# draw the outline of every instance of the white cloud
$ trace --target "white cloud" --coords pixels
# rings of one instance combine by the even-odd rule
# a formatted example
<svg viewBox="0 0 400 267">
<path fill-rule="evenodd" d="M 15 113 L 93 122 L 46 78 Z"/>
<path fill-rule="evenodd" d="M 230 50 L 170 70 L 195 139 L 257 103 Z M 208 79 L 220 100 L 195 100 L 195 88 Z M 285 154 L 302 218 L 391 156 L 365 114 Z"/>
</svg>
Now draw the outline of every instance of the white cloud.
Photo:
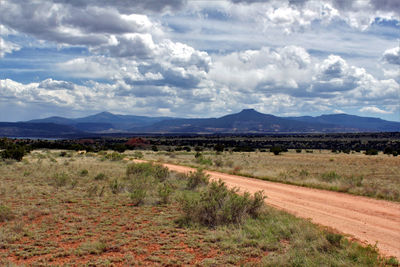
<svg viewBox="0 0 400 267">
<path fill-rule="evenodd" d="M 159 43 L 147 42 L 145 45 L 145 50 L 150 52 L 146 56 L 140 57 L 117 57 L 93 56 L 81 58 L 76 58 L 63 63 L 58 64 L 60 71 L 66 71 L 75 77 L 100 78 L 111 80 L 122 80 L 131 87 L 124 87 L 124 95 L 130 92 L 131 88 L 145 86 L 166 86 L 178 87 L 187 90 L 192 90 L 201 87 L 203 82 L 206 78 L 211 65 L 211 58 L 206 52 L 198 51 L 188 45 L 164 39 Z"/>
<path fill-rule="evenodd" d="M 333 55 L 328 55 L 330 56 L 321 63 L 316 65 L 317 73 L 313 78 L 314 81 L 311 86 L 311 92 L 333 92 L 348 91 L 354 89 L 357 85 L 357 79 L 356 75 L 357 69 L 354 67 L 349 67 L 346 61 L 339 56 Z"/>
<path fill-rule="evenodd" d="M 154 35 L 162 34 L 162 31 L 157 23 L 153 23 L 146 15 L 130 13 L 129 15 L 121 14 L 116 7 L 108 6 L 80 6 L 70 5 L 63 3 L 55 3 L 51 1 L 2 1 L 0 8 L 1 17 L 0 22 L 10 28 L 19 32 L 28 34 L 35 37 L 40 40 L 52 41 L 58 44 L 69 45 L 84 45 L 92 48 L 110 44 L 115 41 L 116 36 L 121 35 L 121 42 L 126 38 L 130 37 L 123 34 L 145 34 L 150 32 Z M 29 9 L 29 15 L 25 12 Z"/>
<path fill-rule="evenodd" d="M 249 50 L 239 53 L 235 52 L 225 56 L 217 57 L 213 63 L 210 73 L 210 78 L 219 84 L 244 92 L 253 92 L 258 91 L 271 93 L 272 92 L 279 92 L 283 90 L 295 90 L 299 88 L 299 83 L 303 83 L 307 76 L 311 60 L 309 55 L 303 48 L 294 46 L 288 46 L 283 48 L 273 49 L 266 47 L 259 50 Z"/>
<path fill-rule="evenodd" d="M 361 112 L 365 113 L 369 113 L 386 114 L 390 114 L 393 112 L 383 110 L 375 106 L 371 106 L 369 107 L 364 107 L 359 110 Z"/>
<path fill-rule="evenodd" d="M 130 61 L 129 68 L 127 66 L 123 66 L 118 62 L 123 60 L 122 59 L 118 60 L 113 58 L 102 56 L 90 56 L 86 57 L 80 57 L 76 58 L 57 64 L 57 68 L 59 72 L 66 74 L 66 72 L 69 76 L 74 77 L 94 79 L 114 79 L 119 77 L 120 72 L 129 72 L 133 76 L 138 75 L 138 71 L 137 66 L 134 61 Z"/>
<path fill-rule="evenodd" d="M 346 113 L 342 110 L 338 109 L 334 109 L 332 112 L 336 114 L 341 114 Z"/>
<path fill-rule="evenodd" d="M 35 103 L 74 110 L 109 110 L 114 112 L 145 114 L 154 110 L 170 115 L 199 116 L 211 114 L 221 115 L 239 108 L 253 107 L 265 112 L 288 114 L 307 112 L 355 109 L 359 110 L 363 107 L 376 107 L 382 111 L 391 110 L 398 103 L 399 81 L 396 71 L 399 61 L 399 48 L 386 49 L 394 46 L 393 29 L 376 35 L 368 30 L 371 24 L 382 19 L 398 19 L 398 10 L 391 1 L 291 1 L 191 1 L 174 0 L 168 1 L 89 0 L 85 1 L 70 0 L 34 1 L 11 0 L 2 2 L 0 6 L 0 29 L 7 29 L 0 34 L 12 36 L 5 41 L 0 37 L 0 57 L 24 47 L 34 47 L 37 42 L 60 47 L 60 54 L 65 46 L 79 46 L 83 54 L 70 54 L 55 65 L 47 64 L 48 72 L 65 78 L 65 82 L 52 77 L 39 82 L 25 84 L 7 79 L 1 81 L 0 101 L 19 101 L 31 106 Z M 84 85 L 73 83 L 71 78 L 84 78 Z M 20 41 L 16 45 L 7 40 L 19 40 L 29 40 L 24 44 Z M 376 64 L 383 53 L 383 63 Z M 201 52 L 203 46 L 210 50 Z"/>
<path fill-rule="evenodd" d="M 335 0 L 327 1 L 277 1 L 271 0 L 266 2 L 262 1 L 232 1 L 242 8 L 245 3 L 249 9 L 253 7 L 260 10 L 260 6 L 264 7 L 264 19 L 266 27 L 277 26 L 283 28 L 288 33 L 294 30 L 298 30 L 310 26 L 312 22 L 319 21 L 325 24 L 330 23 L 335 20 L 342 20 L 352 27 L 361 30 L 366 30 L 376 19 L 399 20 L 400 16 L 399 6 L 396 0 L 387 0 L 383 1 L 374 0 L 370 1 L 366 0 L 352 1 Z M 259 14 L 253 11 L 252 15 Z"/>
<path fill-rule="evenodd" d="M 383 55 L 383 60 L 386 62 L 391 64 L 400 65 L 400 46 L 385 50 L 385 51 Z"/>
<path fill-rule="evenodd" d="M 2 38 L 0 36 L 0 58 L 4 57 L 6 53 L 7 54 L 11 54 L 13 51 L 17 51 L 21 49 L 22 48 L 18 45 L 11 42 L 6 41 Z"/>
</svg>

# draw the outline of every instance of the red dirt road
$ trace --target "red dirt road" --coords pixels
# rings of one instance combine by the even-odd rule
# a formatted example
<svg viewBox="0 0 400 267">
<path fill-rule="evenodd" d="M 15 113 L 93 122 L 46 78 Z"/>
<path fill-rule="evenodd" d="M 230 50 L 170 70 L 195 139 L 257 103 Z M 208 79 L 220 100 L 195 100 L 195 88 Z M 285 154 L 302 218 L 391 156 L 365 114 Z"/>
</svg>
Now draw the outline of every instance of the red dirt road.
<svg viewBox="0 0 400 267">
<path fill-rule="evenodd" d="M 213 179 L 221 179 L 230 187 L 238 187 L 242 191 L 246 191 L 252 193 L 263 190 L 267 197 L 266 202 L 269 205 L 286 211 L 302 218 L 310 218 L 312 222 L 335 229 L 364 243 L 374 245 L 377 241 L 377 246 L 382 254 L 389 256 L 394 256 L 400 259 L 400 204 L 392 202 L 324 190 L 314 189 L 266 181 L 238 176 L 212 171 L 205 171 Z M 162 164 L 172 171 L 187 173 L 196 170 L 188 167 L 170 164 Z"/>
</svg>

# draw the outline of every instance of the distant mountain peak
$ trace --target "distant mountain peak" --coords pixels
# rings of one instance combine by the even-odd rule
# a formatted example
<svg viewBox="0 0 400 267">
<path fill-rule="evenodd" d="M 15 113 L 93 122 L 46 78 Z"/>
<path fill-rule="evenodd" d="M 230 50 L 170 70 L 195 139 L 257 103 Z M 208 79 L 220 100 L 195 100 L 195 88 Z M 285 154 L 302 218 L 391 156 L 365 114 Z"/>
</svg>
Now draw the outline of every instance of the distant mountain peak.
<svg viewBox="0 0 400 267">
<path fill-rule="evenodd" d="M 116 115 L 112 113 L 107 111 L 105 111 L 101 112 L 94 115 Z"/>
<path fill-rule="evenodd" d="M 244 109 L 239 113 L 250 113 L 248 114 L 253 113 L 261 113 L 259 112 L 254 109 L 250 108 L 251 109 Z"/>
</svg>

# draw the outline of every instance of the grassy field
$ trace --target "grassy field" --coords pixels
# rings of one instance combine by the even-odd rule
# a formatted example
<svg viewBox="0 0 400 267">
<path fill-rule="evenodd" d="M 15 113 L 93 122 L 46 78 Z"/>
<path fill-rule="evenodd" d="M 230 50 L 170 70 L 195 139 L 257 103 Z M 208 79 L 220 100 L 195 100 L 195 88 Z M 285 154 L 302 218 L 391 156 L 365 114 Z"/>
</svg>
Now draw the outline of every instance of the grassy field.
<svg viewBox="0 0 400 267">
<path fill-rule="evenodd" d="M 180 200 L 184 196 L 200 197 L 208 187 L 188 189 L 187 176 L 172 174 L 164 177 L 162 168 L 157 171 L 142 165 L 142 173 L 150 169 L 149 176 L 139 176 L 137 167 L 128 164 L 117 154 L 106 153 L 80 155 L 74 152 L 61 153 L 57 151 L 34 151 L 21 162 L 0 161 L 0 266 L 37 265 L 88 265 L 107 266 L 162 265 L 177 266 L 181 265 L 224 266 L 234 265 L 259 266 L 397 266 L 397 260 L 381 258 L 374 247 L 363 247 L 342 237 L 303 220 L 265 206 L 257 217 L 248 217 L 239 225 L 220 225 L 211 228 L 195 222 L 182 223 L 184 216 Z M 223 161 L 245 158 L 248 163 L 254 156 L 263 157 L 267 154 L 239 154 L 219 156 L 206 155 L 213 160 L 224 157 Z M 147 194 L 140 199 L 140 191 L 136 191 L 139 179 L 144 178 L 142 185 L 146 185 Z M 297 155 L 289 154 L 269 159 L 278 160 Z M 167 155 L 154 154 L 153 157 L 162 157 L 166 160 Z M 343 156 L 328 155 L 337 161 Z M 194 158 L 194 155 L 181 155 L 185 158 Z M 239 161 L 244 168 L 245 162 Z"/>
<path fill-rule="evenodd" d="M 268 152 L 223 152 L 219 154 L 212 152 L 201 152 L 201 156 L 195 157 L 196 152 L 159 152 L 143 151 L 144 157 L 146 159 L 198 167 L 268 180 L 337 191 L 395 201 L 400 201 L 400 157 L 395 157 L 382 154 L 371 156 L 362 153 L 340 154 L 325 150 L 303 150 L 301 154 L 292 150 L 277 156 Z"/>
</svg>

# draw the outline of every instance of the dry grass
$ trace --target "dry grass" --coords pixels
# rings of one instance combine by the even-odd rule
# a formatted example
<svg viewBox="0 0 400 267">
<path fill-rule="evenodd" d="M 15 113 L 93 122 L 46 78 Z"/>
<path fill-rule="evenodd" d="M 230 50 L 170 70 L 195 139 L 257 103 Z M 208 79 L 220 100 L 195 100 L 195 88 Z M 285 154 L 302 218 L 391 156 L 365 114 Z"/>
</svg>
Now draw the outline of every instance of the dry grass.
<svg viewBox="0 0 400 267">
<path fill-rule="evenodd" d="M 323 264 L 334 266 L 383 266 L 397 263 L 394 259 L 381 259 L 373 247 L 364 248 L 313 225 L 309 222 L 270 208 L 258 219 L 250 219 L 240 227 L 223 226 L 212 229 L 200 226 L 188 227 L 179 227 L 175 221 L 183 215 L 176 201 L 161 205 L 157 199 L 150 198 L 146 200 L 144 206 L 133 207 L 129 193 L 119 189 L 114 184 L 122 184 L 126 179 L 127 164 L 123 161 L 104 160 L 104 155 L 79 155 L 70 152 L 68 157 L 60 157 L 60 151 L 35 151 L 21 162 L 0 162 L 0 205 L 7 206 L 12 214 L 0 223 L 0 265 L 5 266 L 23 265 L 28 266 L 58 265 L 79 266 L 131 266 L 135 265 L 168 266 L 190 265 L 213 266 L 243 265 L 250 266 L 319 266 Z M 181 176 L 171 175 L 168 180 L 176 190 L 172 199 L 187 186 Z"/>
<path fill-rule="evenodd" d="M 194 157 L 195 153 L 179 152 L 144 152 L 144 158 L 163 162 L 167 162 L 205 168 L 224 172 L 293 184 L 331 190 L 396 201 L 400 201 L 400 158 L 381 154 L 377 156 L 367 156 L 362 153 L 344 154 L 338 154 L 327 151 L 314 150 L 313 153 L 307 153 L 303 150 L 302 154 L 292 151 L 276 156 L 271 153 L 251 152 L 224 152 L 219 155 L 213 152 L 204 152 L 202 161 Z"/>
</svg>

